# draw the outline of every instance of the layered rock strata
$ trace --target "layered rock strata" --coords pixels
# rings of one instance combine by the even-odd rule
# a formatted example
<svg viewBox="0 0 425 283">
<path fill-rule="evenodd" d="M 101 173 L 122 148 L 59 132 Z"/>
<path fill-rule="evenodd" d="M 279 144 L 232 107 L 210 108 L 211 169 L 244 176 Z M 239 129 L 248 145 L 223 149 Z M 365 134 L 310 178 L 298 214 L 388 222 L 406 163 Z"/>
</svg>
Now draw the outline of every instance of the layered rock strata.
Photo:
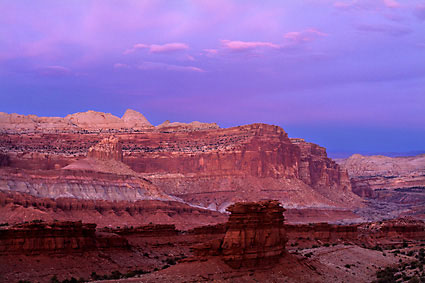
<svg viewBox="0 0 425 283">
<path fill-rule="evenodd" d="M 331 160 L 326 156 L 326 151 L 320 147 L 302 140 L 290 139 L 285 131 L 279 127 L 265 124 L 254 124 L 225 129 L 193 123 L 191 127 L 166 124 L 157 128 L 148 128 L 136 131 L 114 129 L 114 135 L 120 142 L 123 154 L 123 163 L 149 181 L 167 195 L 171 195 L 189 203 L 224 212 L 227 206 L 238 201 L 255 201 L 259 199 L 277 199 L 289 207 L 295 208 L 314 207 L 325 209 L 342 208 L 350 209 L 360 205 L 360 199 L 351 192 L 351 186 L 346 174 Z M 99 131 L 95 134 L 89 130 L 76 132 L 65 131 L 52 133 L 35 130 L 29 133 L 6 130 L 0 136 L 0 150 L 8 156 L 8 166 L 15 168 L 51 171 L 58 168 L 86 170 L 92 170 L 101 166 L 89 160 L 82 161 L 92 147 L 87 159 L 96 160 L 103 159 L 103 156 L 93 149 L 100 140 L 111 137 L 108 131 Z M 92 126 L 98 123 L 100 129 L 104 129 L 104 124 L 93 118 Z M 122 165 L 118 171 L 122 174 L 126 172 Z M 113 165 L 102 166 L 104 172 Z M 83 125 L 79 119 L 74 119 L 78 125 Z M 121 159 L 119 154 L 110 160 Z M 23 121 L 12 125 L 25 124 Z M 128 118 L 120 120 L 133 121 Z"/>
<path fill-rule="evenodd" d="M 237 203 L 230 206 L 228 210 L 231 214 L 226 225 L 226 232 L 222 240 L 212 242 L 200 247 L 195 247 L 195 252 L 198 256 L 207 255 L 217 255 L 232 268 L 268 266 L 276 264 L 285 252 L 285 245 L 287 240 L 283 223 L 284 219 L 283 214 L 284 210 L 277 201 L 262 201 L 258 202 Z"/>
<path fill-rule="evenodd" d="M 37 221 L 32 223 L 15 225 L 11 227 L 3 226 L 0 230 L 0 255 L 50 253 L 48 254 L 56 253 L 67 254 L 77 252 L 84 252 L 92 250 L 117 248 L 124 249 L 128 249 L 129 247 L 127 240 L 112 233 L 96 233 L 96 224 L 83 224 L 80 222 L 60 222 L 46 223 Z"/>
<path fill-rule="evenodd" d="M 161 224 L 174 224 L 179 229 L 188 229 L 209 224 L 213 224 L 225 222 L 228 216 L 214 211 L 193 207 L 183 203 L 174 201 L 142 200 L 129 202 L 125 201 L 87 200 L 72 198 L 59 198 L 55 199 L 35 197 L 24 193 L 11 192 L 0 191 L 0 223 L 18 224 L 25 221 L 42 220 L 50 222 L 56 219 L 62 221 L 77 221 L 81 220 L 86 223 L 96 223 L 99 227 L 136 226 L 145 225 L 150 223 Z"/>
</svg>

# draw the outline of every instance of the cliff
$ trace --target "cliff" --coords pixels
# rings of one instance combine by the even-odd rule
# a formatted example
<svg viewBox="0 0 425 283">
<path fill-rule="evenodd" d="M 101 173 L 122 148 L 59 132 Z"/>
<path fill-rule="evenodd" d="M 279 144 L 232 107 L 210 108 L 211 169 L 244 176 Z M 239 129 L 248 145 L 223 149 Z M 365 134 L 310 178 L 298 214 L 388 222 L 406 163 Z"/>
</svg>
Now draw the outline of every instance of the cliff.
<svg viewBox="0 0 425 283">
<path fill-rule="evenodd" d="M 284 219 L 283 214 L 284 210 L 277 201 L 263 201 L 259 202 L 237 203 L 230 206 L 227 210 L 231 213 L 226 226 L 226 231 L 223 239 L 205 244 L 200 246 L 194 247 L 195 254 L 199 256 L 218 256 L 231 267 L 237 269 L 243 267 L 261 267 L 270 266 L 276 264 L 285 252 L 285 245 L 287 240 L 283 223 Z"/>
<path fill-rule="evenodd" d="M 22 254 L 55 253 L 68 254 L 78 252 L 84 252 L 92 250 L 117 248 L 122 249 L 128 249 L 129 247 L 127 240 L 112 233 L 96 233 L 96 224 L 83 224 L 80 222 L 59 222 L 47 223 L 38 221 L 26 224 L 21 224 L 10 227 L 2 227 L 0 230 L 0 255 Z"/>
<path fill-rule="evenodd" d="M 351 192 L 351 185 L 344 170 L 328 158 L 324 149 L 316 145 L 299 140 L 289 139 L 287 133 L 280 127 L 263 124 L 255 124 L 223 129 L 211 124 L 195 123 L 188 125 L 169 123 L 156 128 L 152 127 L 134 131 L 127 128 L 119 129 L 114 126 L 113 137 L 105 128 L 104 119 L 116 126 L 115 120 L 119 119 L 127 122 L 143 120 L 134 113 L 121 118 L 111 118 L 108 114 L 91 113 L 75 115 L 76 119 L 66 118 L 77 126 L 90 122 L 92 126 L 98 125 L 98 130 L 45 132 L 38 128 L 30 132 L 14 132 L 6 129 L 0 136 L 0 151 L 7 155 L 7 166 L 22 170 L 14 176 L 23 181 L 27 172 L 22 169 L 48 171 L 33 174 L 64 175 L 63 171 L 92 171 L 122 175 L 131 175 L 130 184 L 108 189 L 116 194 L 126 193 L 125 186 L 135 188 L 136 199 L 142 199 L 140 185 L 134 184 L 135 177 L 145 187 L 156 187 L 158 192 L 180 199 L 188 203 L 224 212 L 230 204 L 240 201 L 255 201 L 261 199 L 277 199 L 288 207 L 297 208 L 313 207 L 324 208 L 350 208 L 361 206 L 360 199 Z M 47 186 L 35 186 L 31 178 L 21 184 L 8 185 L 7 181 L 14 181 L 6 173 L 2 175 L 4 189 L 19 190 L 24 187 L 31 193 Z M 43 197 L 55 197 L 53 193 L 63 187 L 68 187 L 63 178 L 57 178 L 64 184 L 56 189 L 49 188 Z M 13 125 L 24 125 L 29 117 L 25 116 L 14 120 Z M 68 189 L 73 197 L 90 199 L 89 195 L 78 197 L 78 191 Z M 90 188 L 100 185 L 95 178 Z M 80 185 L 82 193 L 88 190 L 86 185 Z M 96 119 L 83 118 L 94 114 Z M 107 192 L 105 199 L 113 200 Z M 105 182 L 102 185 L 103 189 L 109 185 Z"/>
</svg>

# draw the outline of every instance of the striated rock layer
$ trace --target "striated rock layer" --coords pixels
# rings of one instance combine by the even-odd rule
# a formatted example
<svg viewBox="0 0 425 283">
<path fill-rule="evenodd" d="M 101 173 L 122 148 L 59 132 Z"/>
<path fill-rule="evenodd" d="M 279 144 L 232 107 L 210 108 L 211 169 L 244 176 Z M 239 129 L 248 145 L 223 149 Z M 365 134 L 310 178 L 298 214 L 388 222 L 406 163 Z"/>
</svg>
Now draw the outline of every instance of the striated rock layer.
<svg viewBox="0 0 425 283">
<path fill-rule="evenodd" d="M 100 233 L 96 232 L 96 224 L 83 224 L 80 222 L 56 222 L 48 224 L 46 223 L 33 222 L 28 224 L 22 224 L 10 227 L 2 227 L 0 230 L 0 255 L 22 254 L 55 253 L 67 254 L 75 252 L 84 252 L 92 250 L 117 248 L 122 249 L 128 249 L 129 247 L 127 240 L 112 233 Z"/>
<path fill-rule="evenodd" d="M 279 202 L 275 201 L 262 201 L 258 202 L 237 203 L 230 206 L 228 210 L 231 214 L 226 225 L 226 232 L 222 240 L 212 242 L 202 246 L 195 247 L 195 252 L 198 256 L 213 255 L 217 255 L 232 268 L 268 266 L 276 264 L 285 252 L 285 245 L 287 240 L 283 223 L 284 221 L 283 212 L 286 210 L 280 206 Z"/>
<path fill-rule="evenodd" d="M 108 168 L 115 170 L 111 164 L 99 165 L 96 160 L 120 160 L 119 147 L 113 150 L 118 154 L 110 159 L 104 144 L 113 144 L 115 138 L 119 140 L 123 155 L 122 160 L 128 169 L 142 175 L 136 175 L 148 180 L 162 192 L 192 204 L 223 211 L 231 204 L 240 201 L 255 201 L 261 199 L 277 199 L 289 207 L 296 208 L 313 207 L 325 209 L 343 208 L 350 209 L 361 205 L 360 198 L 353 194 L 346 172 L 327 157 L 325 149 L 299 139 L 289 139 L 287 133 L 279 127 L 265 124 L 255 124 L 223 129 L 210 125 L 195 123 L 185 125 L 169 123 L 156 128 L 147 128 L 136 131 L 114 128 L 114 138 L 110 137 L 110 131 L 102 131 L 107 126 L 96 119 L 77 119 L 71 120 L 82 126 L 84 121 L 92 121 L 91 127 L 97 124 L 99 131 L 60 131 L 55 133 L 38 130 L 17 133 L 7 129 L 0 136 L 0 151 L 7 155 L 7 165 L 14 168 L 53 171 L 52 169 L 97 171 L 112 173 Z M 136 176 L 121 166 L 116 166 L 116 174 Z M 34 187 L 27 182 L 27 189 L 31 192 Z M 20 120 L 11 124 L 16 125 L 26 124 Z M 137 118 L 132 119 L 116 118 L 125 121 L 132 121 Z M 99 142 L 106 138 L 108 143 Z M 84 117 L 90 114 L 78 115 Z"/>
<path fill-rule="evenodd" d="M 381 204 L 386 204 L 388 213 L 398 213 L 402 215 L 411 215 L 419 219 L 425 219 L 425 154 L 409 157 L 366 156 L 355 154 L 349 158 L 337 160 L 339 164 L 349 172 L 352 184 L 353 192 L 362 197 L 368 198 L 373 203 L 377 202 Z"/>
</svg>

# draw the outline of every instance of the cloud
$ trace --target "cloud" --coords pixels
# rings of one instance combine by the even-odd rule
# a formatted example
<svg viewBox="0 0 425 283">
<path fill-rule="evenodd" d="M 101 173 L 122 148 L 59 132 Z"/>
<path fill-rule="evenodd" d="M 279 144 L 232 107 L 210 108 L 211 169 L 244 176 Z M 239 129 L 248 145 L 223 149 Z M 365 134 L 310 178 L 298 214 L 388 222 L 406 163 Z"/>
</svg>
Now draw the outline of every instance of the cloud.
<svg viewBox="0 0 425 283">
<path fill-rule="evenodd" d="M 269 42 L 248 41 L 237 41 L 225 40 L 221 40 L 222 46 L 227 49 L 234 51 L 248 51 L 260 48 L 269 48 L 276 49 L 280 48 L 280 46 L 276 44 Z"/>
<path fill-rule="evenodd" d="M 350 1 L 337 1 L 332 4 L 335 8 L 347 10 L 382 10 L 382 8 L 399 8 L 401 5 L 395 0 L 383 0 L 379 1 L 373 0 L 354 0 Z"/>
<path fill-rule="evenodd" d="M 295 43 L 309 42 L 312 41 L 318 37 L 321 37 L 328 36 L 328 34 L 319 31 L 315 29 L 311 28 L 303 31 L 295 32 L 289 32 L 284 35 L 284 38 L 289 40 Z"/>
<path fill-rule="evenodd" d="M 169 64 L 157 62 L 145 62 L 138 66 L 138 69 L 143 70 L 155 70 L 176 71 L 180 71 L 199 72 L 206 72 L 202 69 L 197 67 L 191 66 L 184 66 Z"/>
<path fill-rule="evenodd" d="M 387 8 L 396 8 L 400 7 L 400 5 L 397 1 L 393 0 L 383 0 L 384 4 Z"/>
<path fill-rule="evenodd" d="M 150 45 L 146 44 L 140 43 L 133 45 L 133 47 L 124 51 L 123 54 L 129 54 L 134 52 L 140 49 L 147 49 L 152 53 L 171 53 L 179 51 L 181 51 L 189 49 L 188 45 L 184 43 L 174 42 L 176 43 L 169 43 L 161 45 L 155 44 Z"/>
<path fill-rule="evenodd" d="M 414 12 L 418 19 L 419 18 L 421 20 L 425 20 L 425 4 L 420 4 L 422 5 L 417 5 L 415 8 Z"/>
<path fill-rule="evenodd" d="M 126 64 L 120 63 L 115 63 L 114 66 L 114 68 L 119 69 L 126 68 L 130 68 L 130 66 Z"/>
<path fill-rule="evenodd" d="M 51 65 L 53 66 L 46 66 L 37 68 L 36 71 L 39 74 L 43 76 L 66 76 L 71 74 L 72 73 L 70 69 L 65 67 L 56 65 Z"/>
<path fill-rule="evenodd" d="M 203 49 L 205 55 L 209 57 L 213 57 L 218 54 L 218 49 Z"/>
<path fill-rule="evenodd" d="M 155 44 L 150 46 L 150 49 L 149 49 L 151 53 L 166 53 L 178 51 L 186 50 L 190 47 L 186 44 L 182 43 L 166 43 L 168 44 L 161 45 L 157 45 Z"/>
<path fill-rule="evenodd" d="M 372 32 L 375 32 L 388 34 L 394 36 L 403 36 L 411 32 L 411 30 L 405 27 L 394 26 L 390 25 L 368 25 L 366 24 L 357 26 L 358 31 Z"/>
</svg>

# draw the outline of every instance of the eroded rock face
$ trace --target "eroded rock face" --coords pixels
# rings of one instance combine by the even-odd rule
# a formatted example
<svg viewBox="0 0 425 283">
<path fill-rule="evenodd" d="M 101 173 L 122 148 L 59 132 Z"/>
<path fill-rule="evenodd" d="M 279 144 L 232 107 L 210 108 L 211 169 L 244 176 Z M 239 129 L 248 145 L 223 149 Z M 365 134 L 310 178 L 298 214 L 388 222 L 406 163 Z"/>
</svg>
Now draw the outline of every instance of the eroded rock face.
<svg viewBox="0 0 425 283">
<path fill-rule="evenodd" d="M 139 131 L 131 131 L 127 128 L 122 129 L 114 128 L 114 135 L 122 146 L 122 160 L 132 170 L 139 173 L 166 194 L 177 197 L 189 203 L 223 211 L 231 204 L 240 201 L 255 201 L 261 199 L 276 199 L 290 207 L 327 207 L 352 208 L 360 205 L 360 198 L 353 194 L 345 172 L 327 157 L 324 149 L 314 144 L 289 139 L 285 131 L 277 126 L 262 124 L 255 124 L 223 129 L 210 125 L 193 122 L 191 126 L 169 123 L 157 128 L 146 128 Z M 94 121 L 92 125 L 98 123 L 99 131 L 50 132 L 36 131 L 30 133 L 7 131 L 0 135 L 0 150 L 7 155 L 9 166 L 14 168 L 51 170 L 61 168 L 90 170 L 102 167 L 92 162 L 74 162 L 84 158 L 88 152 L 94 159 L 121 158 L 121 153 L 107 147 L 115 142 L 96 143 L 105 138 L 109 139 L 110 133 L 103 130 L 104 120 L 125 120 L 126 124 L 144 120 L 135 113 L 128 110 L 122 119 L 93 113 L 76 115 L 72 123 L 82 125 L 86 122 Z M 85 116 L 94 114 L 98 118 L 90 120 Z M 118 172 L 125 173 L 125 168 L 116 168 Z M 30 119 L 26 116 L 19 119 L 25 119 Z M 102 172 L 108 171 L 103 168 Z"/>
<path fill-rule="evenodd" d="M 41 253 L 66 253 L 81 252 L 99 249 L 104 249 L 117 248 L 124 249 L 129 248 L 127 240 L 115 234 L 109 233 L 96 233 L 96 224 L 83 224 L 80 222 L 71 222 L 55 222 L 51 223 L 39 222 L 18 225 L 10 227 L 3 227 L 0 231 L 0 254 L 17 254 L 22 253 L 26 254 Z"/>
<path fill-rule="evenodd" d="M 284 219 L 283 212 L 286 210 L 276 201 L 262 201 L 258 202 L 237 203 L 232 205 L 227 209 L 231 214 L 226 225 L 226 232 L 222 240 L 211 242 L 199 247 L 194 248 L 195 254 L 200 256 L 211 255 L 217 255 L 230 266 L 234 268 L 249 267 L 264 267 L 276 264 L 285 252 L 285 247 L 287 240 L 284 227 Z"/>
<path fill-rule="evenodd" d="M 91 131 L 95 132 L 110 131 L 115 131 L 119 130 L 124 131 L 135 131 L 148 129 L 153 127 L 142 114 L 128 108 L 122 118 L 120 118 L 109 113 L 105 113 L 93 111 L 82 112 L 68 115 L 64 118 L 60 117 L 39 117 L 35 115 L 22 115 L 14 113 L 9 114 L 0 111 L 0 132 L 15 133 L 54 132 L 72 132 Z"/>
<path fill-rule="evenodd" d="M 390 204 L 394 207 L 389 208 L 389 212 L 407 213 L 404 215 L 411 215 L 420 219 L 425 219 L 425 154 L 408 157 L 366 156 L 355 154 L 347 159 L 343 159 L 337 160 L 340 165 L 348 171 L 351 180 L 353 192 L 362 197 L 369 198 L 376 202 Z M 411 212 L 406 212 L 407 207 Z"/>
<path fill-rule="evenodd" d="M 89 148 L 87 155 L 87 157 L 102 160 L 108 160 L 112 159 L 118 161 L 122 161 L 123 159 L 123 155 L 121 143 L 119 142 L 118 138 L 117 138 L 113 136 L 108 137 L 110 138 L 106 138 L 94 146 Z"/>
<path fill-rule="evenodd" d="M 180 202 L 152 200 L 120 201 L 95 200 L 91 199 L 59 198 L 55 199 L 35 197 L 28 194 L 15 192 L 5 192 L 0 190 L 0 223 L 6 223 L 13 224 L 40 219 L 47 222 L 51 222 L 55 219 L 62 221 L 76 221 L 81 220 L 86 223 L 94 223 L 101 227 L 109 226 L 111 227 L 136 226 L 145 225 L 150 223 L 169 224 L 174 224 L 179 229 L 187 229 L 199 226 L 224 222 L 227 220 L 227 215 L 204 209 L 196 208 Z"/>
<path fill-rule="evenodd" d="M 231 266 L 235 268 L 246 266 L 255 266 L 276 263 L 280 257 L 284 254 L 287 240 L 283 224 L 284 220 L 283 212 L 286 210 L 276 201 L 264 201 L 255 203 L 237 203 L 231 206 L 227 210 L 231 213 L 228 223 L 228 227 L 221 246 L 223 260 Z"/>
</svg>

